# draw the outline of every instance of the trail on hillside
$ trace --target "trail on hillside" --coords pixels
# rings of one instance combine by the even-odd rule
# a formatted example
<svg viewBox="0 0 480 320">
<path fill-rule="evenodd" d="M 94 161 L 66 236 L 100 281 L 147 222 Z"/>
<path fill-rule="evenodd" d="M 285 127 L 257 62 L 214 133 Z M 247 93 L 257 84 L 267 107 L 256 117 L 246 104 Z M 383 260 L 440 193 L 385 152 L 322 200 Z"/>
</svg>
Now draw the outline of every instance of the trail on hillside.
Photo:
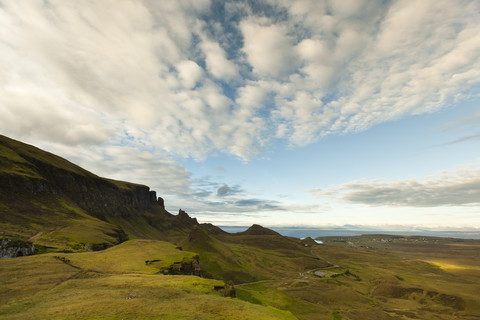
<svg viewBox="0 0 480 320">
<path fill-rule="evenodd" d="M 35 240 L 43 234 L 43 232 L 39 231 L 41 232 L 39 232 L 27 240 L 30 241 L 31 241 L 31 242 Z"/>
<path fill-rule="evenodd" d="M 300 276 L 293 278 L 287 278 L 269 279 L 256 281 L 252 282 L 237 284 L 235 285 L 236 287 L 249 285 L 254 284 L 270 282 L 281 281 L 292 281 L 305 279 L 308 277 L 309 273 L 310 275 L 319 270 L 325 270 L 335 268 L 339 268 L 339 266 L 337 265 L 333 265 L 323 268 L 316 268 L 309 270 L 303 272 L 298 275 Z"/>
</svg>

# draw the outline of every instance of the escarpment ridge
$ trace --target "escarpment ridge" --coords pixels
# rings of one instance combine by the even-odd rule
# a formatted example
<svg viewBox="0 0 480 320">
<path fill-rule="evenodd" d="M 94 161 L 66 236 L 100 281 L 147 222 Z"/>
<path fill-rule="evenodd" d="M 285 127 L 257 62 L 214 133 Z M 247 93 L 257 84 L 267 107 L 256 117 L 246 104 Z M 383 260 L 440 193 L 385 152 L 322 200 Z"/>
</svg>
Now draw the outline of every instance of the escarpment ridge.
<svg viewBox="0 0 480 320">
<path fill-rule="evenodd" d="M 161 197 L 157 198 L 156 192 L 151 190 L 148 186 L 102 178 L 60 157 L 32 146 L 11 139 L 0 135 L 0 175 L 2 179 L 0 187 L 5 197 L 14 197 L 19 194 L 29 194 L 33 196 L 52 195 L 65 197 L 92 215 L 102 217 L 106 215 L 121 216 L 127 216 L 138 210 L 147 210 L 157 205 L 164 206 L 164 201 Z"/>
<path fill-rule="evenodd" d="M 103 178 L 78 166 L 63 158 L 30 145 L 0 135 L 0 236 L 27 240 L 37 234 L 42 234 L 34 240 L 41 246 L 58 248 L 63 246 L 72 251 L 88 248 L 104 248 L 118 243 L 130 238 L 137 238 L 171 240 L 185 236 L 197 222 L 182 211 L 177 215 L 173 215 L 165 210 L 163 197 L 157 197 L 156 192 L 144 185 Z"/>
</svg>

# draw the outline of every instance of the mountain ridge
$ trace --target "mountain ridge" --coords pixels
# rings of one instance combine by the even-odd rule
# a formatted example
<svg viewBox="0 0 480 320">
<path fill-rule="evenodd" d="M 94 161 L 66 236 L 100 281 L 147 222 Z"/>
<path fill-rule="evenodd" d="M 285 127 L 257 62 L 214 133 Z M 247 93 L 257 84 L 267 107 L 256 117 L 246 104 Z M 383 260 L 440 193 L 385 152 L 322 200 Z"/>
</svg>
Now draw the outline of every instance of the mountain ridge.
<svg viewBox="0 0 480 320">
<path fill-rule="evenodd" d="M 120 318 L 285 319 L 439 319 L 471 319 L 470 315 L 480 315 L 478 254 L 479 240 L 376 235 L 325 238 L 321 246 L 310 238 L 302 239 L 287 237 L 259 225 L 253 225 L 243 232 L 229 233 L 211 224 L 200 223 L 181 209 L 174 215 L 166 211 L 162 202 L 147 186 L 103 178 L 79 167 L 64 159 L 31 146 L 0 135 L 0 256 L 6 251 L 11 258 L 0 259 L 0 314 L 3 319 L 34 318 L 63 319 L 67 318 L 90 319 L 95 317 Z M 21 249 L 29 247 L 28 239 L 35 244 L 36 255 Z"/>
<path fill-rule="evenodd" d="M 119 243 L 129 238 L 147 238 L 165 240 L 181 240 L 198 222 L 182 210 L 178 215 L 173 215 L 164 209 L 164 199 L 157 196 L 155 192 L 145 185 L 115 180 L 101 177 L 61 157 L 28 144 L 0 135 L 0 231 L 0 236 L 28 239 L 36 235 L 41 234 L 35 241 L 42 245 L 59 249 L 75 250 L 88 247 L 103 248 Z"/>
</svg>

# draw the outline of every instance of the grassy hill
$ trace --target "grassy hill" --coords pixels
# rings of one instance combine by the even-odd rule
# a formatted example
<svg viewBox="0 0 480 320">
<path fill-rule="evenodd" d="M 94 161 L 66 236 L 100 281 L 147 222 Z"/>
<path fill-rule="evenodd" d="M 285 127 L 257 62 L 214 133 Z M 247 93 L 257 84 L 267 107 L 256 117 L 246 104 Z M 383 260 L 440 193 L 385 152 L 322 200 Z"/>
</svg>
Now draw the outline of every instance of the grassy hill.
<svg viewBox="0 0 480 320">
<path fill-rule="evenodd" d="M 300 240 L 287 238 L 271 230 L 255 225 L 245 232 L 234 234 L 212 230 L 212 226 L 206 225 L 195 226 L 187 238 L 180 244 L 184 249 L 200 253 L 200 264 L 206 275 L 219 279 L 230 280 L 240 283 L 287 277 L 312 269 L 328 266 L 328 262 L 311 254 L 310 248 L 304 246 Z M 250 229 L 255 230 L 259 228 L 263 229 L 261 233 L 252 234 Z"/>
<path fill-rule="evenodd" d="M 50 153 L 0 135 L 0 237 L 19 239 L 8 244 L 32 241 L 38 250 L 36 255 L 0 259 L 0 319 L 313 319 L 441 319 L 480 319 L 480 240 L 377 235 L 321 238 L 324 244 L 320 245 L 310 238 L 302 240 L 283 236 L 272 230 L 256 225 L 243 232 L 232 234 L 210 224 L 200 224 L 181 209 L 176 216 L 164 210 L 163 203 L 147 186 L 102 178 Z"/>
<path fill-rule="evenodd" d="M 161 268 L 182 259 L 190 259 L 195 253 L 177 250 L 171 243 L 149 240 L 131 240 L 120 245 L 103 251 L 95 252 L 58 254 L 54 253 L 10 259 L 0 259 L 0 319 L 7 319 L 296 319 L 290 312 L 248 303 L 240 300 L 224 297 L 223 291 L 216 291 L 214 286 L 224 286 L 224 281 L 207 279 L 195 276 L 176 276 L 157 274 Z M 144 261 L 159 261 L 148 265 Z"/>
<path fill-rule="evenodd" d="M 144 238 L 180 241 L 197 222 L 184 214 L 175 216 L 167 212 L 162 205 L 164 199 L 157 199 L 155 192 L 142 185 L 102 178 L 60 157 L 37 148 L 0 135 L 0 236 L 17 238 L 31 241 L 39 247 L 43 246 L 55 251 L 80 251 L 92 249 L 102 249 L 121 242 L 129 238 Z"/>
</svg>

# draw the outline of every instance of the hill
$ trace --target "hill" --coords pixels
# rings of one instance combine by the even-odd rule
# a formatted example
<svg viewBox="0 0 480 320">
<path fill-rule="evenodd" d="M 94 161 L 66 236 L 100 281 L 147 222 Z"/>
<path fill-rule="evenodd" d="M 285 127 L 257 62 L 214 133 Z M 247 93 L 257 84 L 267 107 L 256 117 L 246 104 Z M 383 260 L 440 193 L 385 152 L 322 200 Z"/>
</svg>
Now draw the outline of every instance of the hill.
<svg viewBox="0 0 480 320">
<path fill-rule="evenodd" d="M 147 186 L 126 182 L 102 178 L 60 157 L 32 146 L 0 135 L 0 236 L 18 238 L 32 241 L 39 247 L 46 247 L 52 250 L 66 250 L 73 251 L 105 248 L 131 238 L 160 239 L 178 241 L 184 237 L 197 222 L 182 211 L 177 215 L 172 215 L 164 209 L 164 200 Z"/>
<path fill-rule="evenodd" d="M 219 233 L 213 232 L 211 226 L 200 225 L 193 228 L 190 234 L 181 244 L 183 249 L 196 252 L 200 255 L 200 263 L 204 276 L 231 281 L 237 284 L 285 277 L 295 277 L 300 273 L 313 269 L 328 266 L 328 262 L 311 254 L 310 249 L 303 246 L 298 242 L 280 235 L 271 230 L 264 228 L 265 234 L 254 236 L 248 234 L 230 234 L 223 232 Z"/>
<path fill-rule="evenodd" d="M 80 253 L 52 253 L 12 259 L 0 259 L 0 319 L 213 319 L 296 319 L 290 312 L 224 297 L 224 292 L 214 289 L 226 286 L 223 281 L 207 279 L 194 276 L 180 275 L 174 276 L 158 274 L 160 269 L 168 266 L 178 260 L 191 259 L 194 253 L 178 250 L 170 243 L 152 240 L 131 240 L 103 251 Z M 147 265 L 144 261 L 156 261 Z"/>
<path fill-rule="evenodd" d="M 6 252 L 15 258 L 0 258 L 0 318 L 7 319 L 252 319 L 469 319 L 480 319 L 480 264 L 479 255 L 480 241 L 458 239 L 380 235 L 320 238 L 324 243 L 320 245 L 310 238 L 300 239 L 283 236 L 272 230 L 255 224 L 243 232 L 231 234 L 211 224 L 200 224 L 183 211 L 174 216 L 164 209 L 163 200 L 146 186 L 102 178 L 50 153 L 0 135 L 0 257 Z M 33 250 L 29 242 L 35 243 L 35 255 L 30 255 Z"/>
</svg>

